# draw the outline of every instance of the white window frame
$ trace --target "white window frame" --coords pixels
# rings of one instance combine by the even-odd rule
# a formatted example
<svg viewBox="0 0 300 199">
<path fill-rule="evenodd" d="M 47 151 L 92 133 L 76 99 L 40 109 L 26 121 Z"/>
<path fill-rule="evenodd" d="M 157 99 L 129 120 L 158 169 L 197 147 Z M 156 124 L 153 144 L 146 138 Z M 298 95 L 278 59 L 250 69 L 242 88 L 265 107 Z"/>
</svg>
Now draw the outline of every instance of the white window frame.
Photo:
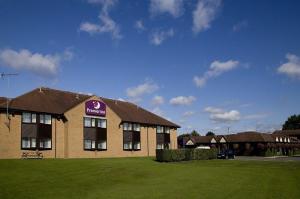
<svg viewBox="0 0 300 199">
<path fill-rule="evenodd" d="M 32 118 L 31 120 L 32 116 L 31 118 L 31 113 L 27 112 L 23 112 L 22 115 L 22 123 L 32 123 Z"/>
<path fill-rule="evenodd" d="M 140 124 L 136 123 L 134 123 L 133 126 L 133 130 L 136 131 L 140 131 Z"/>
</svg>

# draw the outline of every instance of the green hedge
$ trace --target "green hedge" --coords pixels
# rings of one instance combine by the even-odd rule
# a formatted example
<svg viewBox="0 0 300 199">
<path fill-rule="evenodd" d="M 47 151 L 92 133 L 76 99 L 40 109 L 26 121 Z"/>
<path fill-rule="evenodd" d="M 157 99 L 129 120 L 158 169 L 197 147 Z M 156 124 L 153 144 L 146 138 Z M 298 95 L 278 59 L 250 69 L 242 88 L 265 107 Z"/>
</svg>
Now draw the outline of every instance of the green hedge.
<svg viewBox="0 0 300 199">
<path fill-rule="evenodd" d="M 161 150 L 163 149 L 159 149 L 157 150 L 156 151 L 156 157 L 157 161 L 164 162 L 173 162 L 180 161 L 197 160 L 201 160 L 216 159 L 217 155 L 217 150 L 215 149 L 171 149 L 167 149 Z"/>
</svg>

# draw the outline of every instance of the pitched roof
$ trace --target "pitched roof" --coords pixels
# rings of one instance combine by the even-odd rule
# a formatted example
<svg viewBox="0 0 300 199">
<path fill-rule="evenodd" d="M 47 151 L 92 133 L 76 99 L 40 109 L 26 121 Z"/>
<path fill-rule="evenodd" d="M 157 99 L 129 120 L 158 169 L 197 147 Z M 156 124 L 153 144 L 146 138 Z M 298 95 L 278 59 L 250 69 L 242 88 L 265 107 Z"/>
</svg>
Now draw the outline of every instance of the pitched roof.
<svg viewBox="0 0 300 199">
<path fill-rule="evenodd" d="M 225 136 L 227 141 L 230 142 L 273 142 L 275 141 L 272 135 L 271 134 L 255 132 L 241 132 L 241 133 L 226 135 Z"/>
<path fill-rule="evenodd" d="M 15 110 L 19 110 L 28 111 L 49 113 L 54 114 L 63 114 L 75 106 L 90 98 L 91 96 L 72 92 L 64 91 L 48 88 L 41 87 L 43 88 L 38 88 L 31 91 L 13 99 L 9 103 L 9 108 Z M 120 117 L 122 121 L 127 122 L 133 122 L 145 124 L 156 125 L 160 125 L 172 127 L 179 128 L 180 126 L 150 112 L 132 103 L 109 99 L 100 97 L 104 103 L 108 106 Z M 6 105 L 0 103 L 0 109 L 6 108 Z"/>
<path fill-rule="evenodd" d="M 300 129 L 297 129 L 293 130 L 282 130 L 274 131 L 273 134 L 289 135 L 291 136 L 300 135 Z"/>
<path fill-rule="evenodd" d="M 38 88 L 31 91 L 13 99 L 9 103 L 9 108 L 16 110 L 22 110 L 38 112 L 42 112 L 54 114 L 62 114 L 73 107 L 87 99 L 91 97 L 91 96 L 70 92 L 58 90 L 47 88 L 41 87 L 43 88 Z M 0 104 L 0 108 L 4 108 L 4 104 Z"/>
<path fill-rule="evenodd" d="M 5 97 L 0 97 L 0 105 L 6 102 L 7 100 L 7 98 Z"/>
<path fill-rule="evenodd" d="M 161 117 L 138 106 L 132 103 L 123 101 L 104 98 L 100 97 L 104 102 L 108 106 L 120 117 L 123 122 L 134 122 L 143 124 L 158 125 L 180 128 L 180 126 Z"/>
</svg>

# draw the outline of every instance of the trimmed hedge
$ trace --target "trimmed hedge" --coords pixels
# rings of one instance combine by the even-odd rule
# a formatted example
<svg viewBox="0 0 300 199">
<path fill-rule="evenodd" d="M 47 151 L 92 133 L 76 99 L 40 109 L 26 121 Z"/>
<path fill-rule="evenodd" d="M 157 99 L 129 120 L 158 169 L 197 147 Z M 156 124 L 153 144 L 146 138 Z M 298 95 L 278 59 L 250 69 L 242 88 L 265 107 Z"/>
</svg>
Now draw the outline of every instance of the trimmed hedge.
<svg viewBox="0 0 300 199">
<path fill-rule="evenodd" d="M 216 159 L 217 157 L 217 149 L 157 149 L 156 152 L 156 160 L 160 162 L 173 162 L 180 161 L 197 160 L 201 160 Z"/>
</svg>

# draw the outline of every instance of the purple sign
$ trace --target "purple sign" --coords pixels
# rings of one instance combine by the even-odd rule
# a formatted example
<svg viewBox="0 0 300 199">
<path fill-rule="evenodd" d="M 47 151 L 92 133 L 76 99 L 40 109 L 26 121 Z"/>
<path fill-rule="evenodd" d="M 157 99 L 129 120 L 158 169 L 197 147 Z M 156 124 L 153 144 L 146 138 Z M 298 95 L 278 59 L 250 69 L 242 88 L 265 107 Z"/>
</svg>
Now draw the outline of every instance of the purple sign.
<svg viewBox="0 0 300 199">
<path fill-rule="evenodd" d="M 103 102 L 96 100 L 90 100 L 85 103 L 85 111 L 86 115 L 101 116 L 105 117 L 106 113 L 106 106 Z"/>
</svg>

